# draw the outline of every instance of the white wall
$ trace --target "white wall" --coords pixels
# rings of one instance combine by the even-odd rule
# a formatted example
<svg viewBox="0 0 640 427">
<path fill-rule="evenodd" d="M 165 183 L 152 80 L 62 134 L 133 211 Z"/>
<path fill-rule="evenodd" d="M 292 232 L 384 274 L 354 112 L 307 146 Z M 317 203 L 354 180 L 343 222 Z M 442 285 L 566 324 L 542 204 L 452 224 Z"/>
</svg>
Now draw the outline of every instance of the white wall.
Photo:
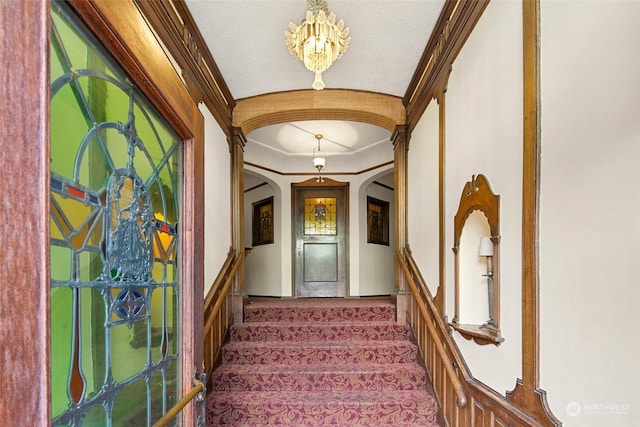
<svg viewBox="0 0 640 427">
<path fill-rule="evenodd" d="M 231 234 L 230 229 L 231 223 L 229 206 L 230 202 L 230 156 L 226 136 L 205 105 L 201 103 L 200 110 L 203 115 L 205 124 L 205 142 L 204 153 L 205 159 L 204 174 L 205 208 L 204 232 L 205 236 L 204 251 L 205 260 L 204 271 L 204 291 L 206 295 L 225 260 L 231 244 Z"/>
<path fill-rule="evenodd" d="M 453 223 L 464 185 L 475 174 L 485 174 L 494 193 L 500 195 L 500 259 L 501 315 L 500 328 L 505 341 L 499 346 L 480 346 L 456 333 L 453 335 L 475 377 L 503 395 L 515 386 L 516 379 L 521 376 L 521 268 L 522 140 L 522 9 L 520 1 L 492 1 L 489 5 L 453 65 L 446 95 L 445 228 L 446 281 L 447 285 L 446 314 L 452 319 L 454 311 L 454 255 L 450 249 L 453 245 Z M 484 295 L 480 301 L 484 304 Z"/>
<path fill-rule="evenodd" d="M 360 272 L 359 279 L 360 287 L 359 296 L 389 295 L 395 292 L 394 264 L 395 258 L 395 210 L 394 191 L 374 183 L 375 177 L 368 182 L 363 183 L 360 188 L 358 212 L 360 235 L 359 243 L 360 249 L 359 266 Z M 367 195 L 389 203 L 389 245 L 382 245 L 367 242 Z"/>
<path fill-rule="evenodd" d="M 436 101 L 432 100 L 417 126 L 413 130 L 409 146 L 408 161 L 408 197 L 407 216 L 408 240 L 414 259 L 419 266 L 432 296 L 436 295 L 440 282 L 439 259 L 439 212 L 438 208 L 439 200 L 439 106 Z"/>
<path fill-rule="evenodd" d="M 551 411 L 568 427 L 637 426 L 640 415 L 640 345 L 635 333 L 640 311 L 640 198 L 636 183 L 640 162 L 640 125 L 638 105 L 640 90 L 640 25 L 640 1 L 545 1 L 541 1 L 541 134 L 542 138 L 539 247 L 540 272 L 540 387 L 546 391 Z M 501 326 L 505 342 L 500 346 L 479 346 L 454 336 L 475 377 L 500 393 L 513 389 L 520 372 L 521 317 L 522 87 L 522 14 L 520 1 L 492 1 L 455 62 L 446 94 L 445 229 L 447 250 L 453 243 L 453 219 L 463 186 L 474 174 L 485 173 L 495 193 L 501 195 Z M 417 142 L 427 141 L 436 131 L 431 103 L 411 139 L 409 208 L 410 242 L 414 247 L 417 239 L 434 234 L 416 231 L 420 209 L 435 198 L 435 193 L 415 189 L 413 182 L 434 179 L 433 171 L 415 171 Z M 446 250 L 447 315 L 453 311 L 453 256 Z M 435 257 L 427 254 L 418 264 L 435 266 Z"/>
<path fill-rule="evenodd" d="M 551 408 L 567 427 L 638 426 L 640 421 L 640 346 L 636 327 L 640 316 L 640 194 L 637 183 L 640 166 L 640 118 L 638 104 L 640 92 L 640 1 L 549 2 L 544 0 L 541 5 L 542 159 L 542 177 L 540 211 L 541 385 L 547 392 Z"/>
<path fill-rule="evenodd" d="M 490 226 L 486 217 L 481 211 L 475 210 L 468 216 L 460 238 L 458 255 L 459 259 L 459 279 L 458 284 L 460 288 L 459 315 L 459 324 L 470 324 L 481 325 L 489 320 L 488 279 L 482 276 L 487 274 L 487 258 L 478 256 L 479 244 L 482 238 L 486 236 L 491 236 Z"/>
<path fill-rule="evenodd" d="M 252 247 L 250 254 L 246 257 L 245 268 L 245 294 L 255 296 L 280 296 L 282 291 L 282 247 L 281 230 L 283 214 L 281 207 L 281 192 L 271 184 L 267 184 L 244 193 L 244 231 L 245 247 Z M 252 204 L 263 200 L 269 197 L 273 197 L 274 209 L 274 243 L 254 246 L 252 240 Z"/>
<path fill-rule="evenodd" d="M 277 291 L 270 286 L 270 294 L 259 292 L 260 284 L 253 281 L 261 276 L 247 271 L 245 289 L 254 291 L 258 295 L 264 295 L 288 297 L 292 296 L 292 263 L 291 250 L 292 246 L 291 195 L 291 184 L 308 180 L 309 175 L 285 175 L 254 167 L 250 165 L 245 165 L 245 170 L 250 173 L 264 177 L 281 196 L 277 202 L 274 198 L 274 207 L 276 220 L 275 224 L 280 224 L 280 228 L 275 233 L 275 241 L 280 242 L 280 246 L 266 245 L 262 249 L 270 253 L 266 256 L 274 264 L 270 267 L 280 267 L 281 286 Z M 361 205 L 362 195 L 360 190 L 364 184 L 368 185 L 374 177 L 389 172 L 392 168 L 392 164 L 359 174 L 332 176 L 328 174 L 323 176 L 339 181 L 346 181 L 350 183 L 349 194 L 349 288 L 349 296 L 376 295 L 379 289 L 375 288 L 369 289 L 367 284 L 361 280 L 361 239 L 366 240 L 366 233 L 362 234 L 361 229 L 361 221 L 366 221 L 366 217 L 362 217 Z M 393 150 L 392 145 L 389 141 L 387 159 L 393 158 Z M 386 262 L 386 258 L 375 260 L 366 259 L 366 262 Z M 251 206 L 245 201 L 245 213 Z M 247 263 L 254 254 L 247 256 Z M 245 215 L 245 222 L 248 221 Z M 387 255 L 378 255 L 382 257 Z"/>
</svg>

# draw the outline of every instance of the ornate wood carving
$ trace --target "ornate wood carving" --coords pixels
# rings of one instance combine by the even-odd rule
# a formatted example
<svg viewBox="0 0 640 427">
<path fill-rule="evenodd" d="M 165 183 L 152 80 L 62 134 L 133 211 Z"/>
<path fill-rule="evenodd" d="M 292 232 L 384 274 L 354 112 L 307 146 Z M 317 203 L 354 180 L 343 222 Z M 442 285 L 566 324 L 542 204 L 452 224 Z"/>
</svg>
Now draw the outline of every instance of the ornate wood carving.
<svg viewBox="0 0 640 427">
<path fill-rule="evenodd" d="M 403 103 L 407 109 L 407 121 L 408 133 L 410 134 L 417 124 L 432 98 L 441 90 L 443 90 L 451 65 L 488 4 L 489 0 L 468 1 L 458 0 L 447 0 L 411 81 L 403 99 Z"/>
<path fill-rule="evenodd" d="M 494 344 L 498 345 L 504 340 L 500 335 L 500 300 L 499 247 L 500 233 L 499 196 L 493 193 L 487 179 L 483 174 L 473 175 L 472 179 L 465 184 L 461 196 L 458 210 L 454 218 L 454 246 L 453 251 L 455 255 L 455 316 L 451 325 L 467 339 L 473 338 L 477 344 Z M 494 308 L 493 317 L 493 323 L 496 329 L 478 325 L 458 325 L 459 314 L 460 284 L 459 280 L 460 272 L 460 261 L 459 252 L 460 240 L 465 223 L 470 214 L 476 210 L 481 211 L 488 220 L 491 237 L 494 247 L 494 254 L 492 258 L 493 268 L 492 292 L 493 298 L 492 304 Z"/>
<path fill-rule="evenodd" d="M 160 39 L 169 48 L 167 54 L 171 56 L 180 68 L 184 82 L 195 103 L 204 102 L 228 137 L 232 135 L 232 122 L 231 117 L 235 102 L 188 9 L 184 2 L 175 0 L 165 1 L 156 1 L 134 0 L 137 6 L 149 21 Z"/>
<path fill-rule="evenodd" d="M 485 330 L 478 325 L 451 323 L 450 325 L 463 336 L 466 340 L 473 340 L 477 344 L 481 345 L 492 344 L 501 344 L 504 340 L 497 331 Z"/>
</svg>

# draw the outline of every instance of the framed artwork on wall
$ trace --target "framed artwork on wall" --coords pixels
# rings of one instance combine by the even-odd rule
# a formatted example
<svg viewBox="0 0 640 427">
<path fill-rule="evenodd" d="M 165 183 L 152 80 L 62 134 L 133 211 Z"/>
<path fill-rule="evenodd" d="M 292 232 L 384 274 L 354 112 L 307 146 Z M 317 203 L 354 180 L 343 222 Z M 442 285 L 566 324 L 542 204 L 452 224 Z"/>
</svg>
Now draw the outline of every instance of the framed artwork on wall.
<svg viewBox="0 0 640 427">
<path fill-rule="evenodd" d="M 256 246 L 274 243 L 273 205 L 273 196 L 254 203 L 253 203 L 252 232 L 252 245 Z"/>
<path fill-rule="evenodd" d="M 384 245 L 389 245 L 389 203 L 369 196 L 367 196 L 367 242 L 370 243 Z"/>
</svg>

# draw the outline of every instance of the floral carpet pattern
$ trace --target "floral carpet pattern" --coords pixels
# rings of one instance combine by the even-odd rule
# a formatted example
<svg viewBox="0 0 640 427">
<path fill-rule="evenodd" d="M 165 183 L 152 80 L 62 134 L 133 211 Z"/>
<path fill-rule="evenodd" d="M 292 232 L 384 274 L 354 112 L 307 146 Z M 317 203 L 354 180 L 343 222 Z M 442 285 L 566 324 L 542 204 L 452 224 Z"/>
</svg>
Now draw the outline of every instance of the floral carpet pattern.
<svg viewBox="0 0 640 427">
<path fill-rule="evenodd" d="M 245 307 L 245 323 L 233 325 L 231 332 L 231 340 L 222 350 L 222 364 L 213 374 L 213 389 L 208 398 L 207 426 L 348 426 L 352 427 L 365 426 L 428 427 L 437 426 L 437 403 L 428 390 L 425 371 L 417 362 L 417 348 L 410 342 L 408 325 L 395 323 L 395 307 L 387 300 L 306 299 L 302 300 L 257 300 Z"/>
</svg>

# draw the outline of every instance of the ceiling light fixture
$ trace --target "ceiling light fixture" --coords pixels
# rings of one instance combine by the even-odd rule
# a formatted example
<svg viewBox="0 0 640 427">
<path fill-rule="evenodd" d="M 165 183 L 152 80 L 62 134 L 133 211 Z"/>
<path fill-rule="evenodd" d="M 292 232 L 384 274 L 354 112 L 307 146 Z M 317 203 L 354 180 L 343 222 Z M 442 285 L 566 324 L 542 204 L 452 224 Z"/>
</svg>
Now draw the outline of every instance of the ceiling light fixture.
<svg viewBox="0 0 640 427">
<path fill-rule="evenodd" d="M 320 141 L 324 136 L 321 134 L 316 134 L 315 137 L 317 140 L 317 148 L 314 148 L 313 153 L 313 163 L 314 167 L 318 169 L 318 177 L 316 182 L 325 182 L 321 175 L 321 171 L 325 165 L 325 156 L 323 152 L 320 147 Z"/>
<path fill-rule="evenodd" d="M 315 79 L 312 85 L 313 89 L 322 90 L 325 86 L 321 74 L 346 52 L 350 43 L 349 31 L 342 20 L 336 23 L 336 14 L 328 11 L 326 0 L 307 0 L 308 8 L 306 15 L 306 19 L 298 26 L 291 21 L 289 25 L 290 31 L 285 32 L 286 38 L 285 42 L 291 54 L 304 63 L 307 69 L 315 73 Z"/>
</svg>

